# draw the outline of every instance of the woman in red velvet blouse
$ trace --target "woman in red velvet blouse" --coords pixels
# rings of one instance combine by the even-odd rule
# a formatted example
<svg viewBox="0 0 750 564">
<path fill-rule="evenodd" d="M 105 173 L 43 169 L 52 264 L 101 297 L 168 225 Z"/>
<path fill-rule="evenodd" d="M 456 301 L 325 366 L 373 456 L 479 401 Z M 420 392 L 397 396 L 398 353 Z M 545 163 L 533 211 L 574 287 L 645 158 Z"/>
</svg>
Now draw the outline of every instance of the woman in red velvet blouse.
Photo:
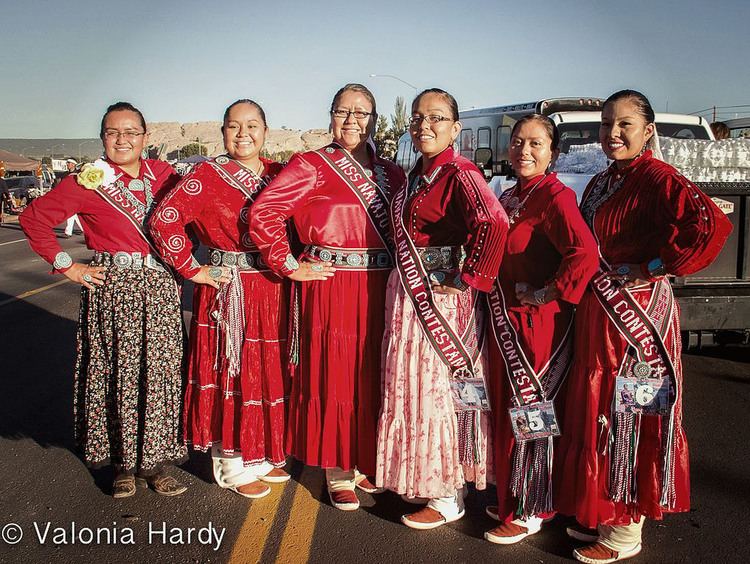
<svg viewBox="0 0 750 564">
<path fill-rule="evenodd" d="M 582 214 L 600 245 L 600 268 L 582 299 L 576 315 L 576 342 L 573 366 L 568 378 L 567 405 L 561 427 L 564 431 L 556 451 L 555 508 L 562 513 L 574 515 L 581 527 L 568 528 L 572 537 L 594 543 L 574 551 L 575 558 L 585 562 L 609 562 L 635 556 L 641 549 L 641 531 L 645 518 L 662 519 L 665 513 L 689 511 L 689 468 L 687 443 L 682 423 L 682 379 L 679 313 L 666 275 L 686 276 L 708 266 L 718 255 L 731 230 L 731 223 L 708 196 L 669 165 L 654 157 L 651 147 L 656 138 L 653 109 L 644 94 L 626 89 L 610 96 L 603 106 L 600 139 L 604 153 L 615 162 L 591 180 L 581 201 Z M 643 413 L 654 395 L 641 394 L 641 405 L 627 405 L 619 399 L 631 397 L 625 385 L 664 390 L 664 410 Z"/>
</svg>

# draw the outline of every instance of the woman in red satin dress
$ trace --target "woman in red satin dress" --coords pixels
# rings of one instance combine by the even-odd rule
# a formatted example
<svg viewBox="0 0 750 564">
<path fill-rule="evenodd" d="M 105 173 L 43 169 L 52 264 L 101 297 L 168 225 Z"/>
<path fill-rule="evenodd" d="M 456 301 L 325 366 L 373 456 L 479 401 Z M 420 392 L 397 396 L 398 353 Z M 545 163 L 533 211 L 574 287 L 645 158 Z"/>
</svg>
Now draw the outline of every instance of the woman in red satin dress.
<svg viewBox="0 0 750 564">
<path fill-rule="evenodd" d="M 285 409 L 287 297 L 287 285 L 264 265 L 247 232 L 248 218 L 253 212 L 253 199 L 282 168 L 280 164 L 260 157 L 267 129 L 265 114 L 256 102 L 244 99 L 236 101 L 225 110 L 222 129 L 226 154 L 199 165 L 175 187 L 157 208 L 150 221 L 151 232 L 162 256 L 178 273 L 195 283 L 190 338 L 188 382 L 185 397 L 185 436 L 197 450 L 212 450 L 214 475 L 218 485 L 250 498 L 260 498 L 271 492 L 266 482 L 285 482 L 290 476 L 280 468 L 285 464 L 283 437 Z M 188 231 L 196 234 L 201 244 L 209 248 L 209 265 L 201 266 L 192 254 Z"/>
<path fill-rule="evenodd" d="M 665 513 L 689 511 L 689 470 L 687 442 L 682 425 L 682 380 L 679 314 L 666 275 L 687 276 L 709 265 L 718 255 L 731 230 L 731 223 L 711 200 L 671 166 L 657 159 L 649 148 L 656 139 L 653 108 L 643 94 L 628 89 L 611 95 L 603 106 L 600 139 L 604 152 L 615 163 L 591 180 L 582 199 L 581 210 L 599 244 L 602 263 L 576 313 L 576 343 L 574 361 L 567 383 L 565 416 L 561 426 L 564 432 L 556 451 L 555 508 L 562 513 L 576 516 L 579 526 L 568 528 L 569 536 L 594 543 L 574 550 L 574 558 L 584 562 L 610 562 L 631 557 L 641 551 L 641 531 L 645 518 L 661 520 Z M 623 389 L 625 379 L 652 378 L 668 375 L 669 408 L 665 415 L 625 413 L 618 403 L 617 381 Z M 653 330 L 642 329 L 650 324 Z"/>
<path fill-rule="evenodd" d="M 292 353 L 298 363 L 293 373 L 287 428 L 287 451 L 304 463 L 325 468 L 332 505 L 345 511 L 359 508 L 355 488 L 371 492 L 376 491 L 365 475 L 374 473 L 376 426 L 380 403 L 380 346 L 384 328 L 385 286 L 393 264 L 388 246 L 388 204 L 391 191 L 399 188 L 405 175 L 394 163 L 379 158 L 368 141 L 377 121 L 375 99 L 367 88 L 358 84 L 347 84 L 335 94 L 330 110 L 333 143 L 322 149 L 296 155 L 258 198 L 250 222 L 250 233 L 271 270 L 294 281 L 292 312 L 295 317 Z M 292 222 L 305 249 L 299 258 L 292 255 L 286 229 Z"/>
</svg>

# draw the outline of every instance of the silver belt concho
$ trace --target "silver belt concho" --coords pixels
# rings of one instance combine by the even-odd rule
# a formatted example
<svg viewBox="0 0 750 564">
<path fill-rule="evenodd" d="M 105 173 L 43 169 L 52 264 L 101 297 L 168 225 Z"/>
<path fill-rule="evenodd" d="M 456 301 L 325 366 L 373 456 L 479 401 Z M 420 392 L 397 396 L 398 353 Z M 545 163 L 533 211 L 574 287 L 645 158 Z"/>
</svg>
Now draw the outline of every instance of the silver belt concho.
<svg viewBox="0 0 750 564">
<path fill-rule="evenodd" d="M 390 256 L 384 249 L 340 249 L 321 247 L 314 245 L 308 245 L 304 251 L 304 255 L 314 259 L 333 263 L 335 267 L 339 268 L 362 269 L 389 269 L 394 267 Z"/>
<path fill-rule="evenodd" d="M 113 254 L 104 252 L 97 252 L 94 256 L 93 263 L 103 263 L 110 262 L 111 265 L 122 269 L 130 269 L 139 270 L 143 268 L 147 268 L 165 273 L 166 269 L 162 263 L 152 255 L 143 255 L 139 252 L 130 253 L 121 251 Z"/>
<path fill-rule="evenodd" d="M 268 267 L 264 261 L 259 251 L 251 252 L 243 252 L 225 251 L 218 249 L 209 249 L 209 263 L 213 266 L 237 267 L 241 270 L 268 270 Z"/>
<path fill-rule="evenodd" d="M 444 246 L 442 247 L 417 247 L 417 251 L 421 259 L 424 266 L 427 271 L 436 270 L 454 270 L 459 269 L 464 258 L 464 251 L 462 247 Z"/>
</svg>

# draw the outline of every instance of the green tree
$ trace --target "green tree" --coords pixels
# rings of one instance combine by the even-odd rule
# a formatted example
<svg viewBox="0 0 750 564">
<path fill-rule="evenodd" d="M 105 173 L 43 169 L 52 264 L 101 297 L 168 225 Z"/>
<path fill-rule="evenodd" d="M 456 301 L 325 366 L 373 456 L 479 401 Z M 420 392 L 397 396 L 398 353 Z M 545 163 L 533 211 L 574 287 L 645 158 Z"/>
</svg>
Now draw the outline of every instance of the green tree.
<svg viewBox="0 0 750 564">
<path fill-rule="evenodd" d="M 379 116 L 374 137 L 375 143 L 379 153 L 383 158 L 393 159 L 396 154 L 398 146 L 398 140 L 408 128 L 408 116 L 404 99 L 400 96 L 396 98 L 394 106 L 394 113 L 390 117 L 390 127 L 387 119 L 384 115 Z"/>
<path fill-rule="evenodd" d="M 395 101 L 394 108 L 395 113 L 391 115 L 391 128 L 393 137 L 397 141 L 407 129 L 408 125 L 408 118 L 404 97 L 398 96 Z"/>
<path fill-rule="evenodd" d="M 197 142 L 187 144 L 180 148 L 179 153 L 180 160 L 192 156 L 196 155 L 207 156 L 207 147 L 201 143 Z"/>
<path fill-rule="evenodd" d="M 385 158 L 392 158 L 392 156 L 387 154 L 389 148 L 390 130 L 388 123 L 388 119 L 383 115 L 379 115 L 375 132 L 373 137 L 377 150 L 378 154 Z"/>
</svg>

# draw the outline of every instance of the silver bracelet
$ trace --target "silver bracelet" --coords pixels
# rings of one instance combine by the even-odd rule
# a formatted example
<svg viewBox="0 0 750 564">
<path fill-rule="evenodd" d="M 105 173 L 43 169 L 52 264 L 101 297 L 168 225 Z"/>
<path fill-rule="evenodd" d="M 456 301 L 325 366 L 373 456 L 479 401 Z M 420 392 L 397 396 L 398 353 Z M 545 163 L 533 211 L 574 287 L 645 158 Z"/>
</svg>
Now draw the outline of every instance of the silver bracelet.
<svg viewBox="0 0 750 564">
<path fill-rule="evenodd" d="M 72 258 L 66 251 L 60 251 L 55 257 L 54 261 L 52 265 L 55 270 L 59 270 L 66 269 L 72 266 L 73 262 Z"/>
<path fill-rule="evenodd" d="M 545 286 L 533 292 L 534 299 L 538 305 L 543 305 L 546 303 L 547 287 Z"/>
<path fill-rule="evenodd" d="M 285 259 L 284 266 L 287 270 L 296 271 L 300 266 L 298 262 L 292 254 L 288 254 Z"/>
</svg>

